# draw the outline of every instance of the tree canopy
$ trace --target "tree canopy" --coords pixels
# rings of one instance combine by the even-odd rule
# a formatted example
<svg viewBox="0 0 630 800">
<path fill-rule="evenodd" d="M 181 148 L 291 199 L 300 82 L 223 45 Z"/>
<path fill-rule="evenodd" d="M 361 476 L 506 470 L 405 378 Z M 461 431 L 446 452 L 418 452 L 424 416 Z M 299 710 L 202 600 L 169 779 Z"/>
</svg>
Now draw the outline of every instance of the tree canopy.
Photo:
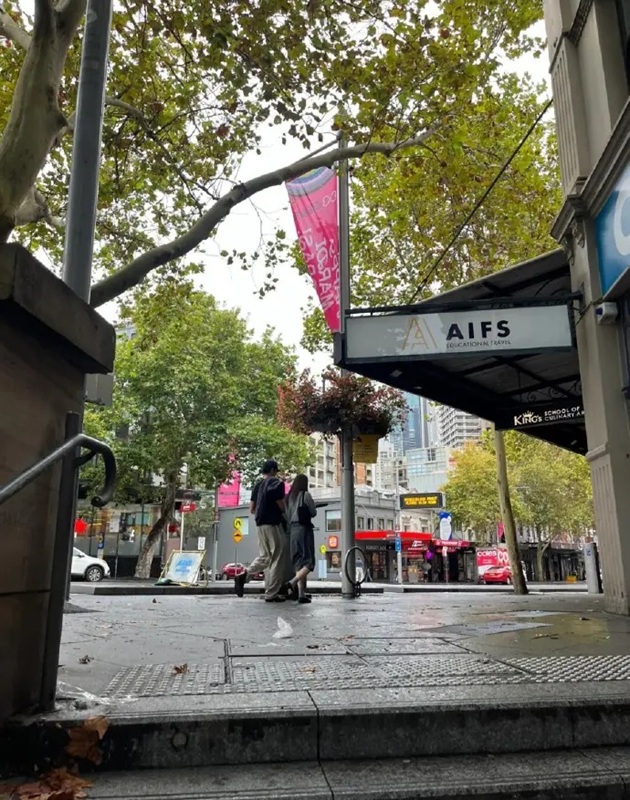
<svg viewBox="0 0 630 800">
<path fill-rule="evenodd" d="M 173 279 L 162 283 L 157 289 L 146 292 L 125 313 L 116 355 L 114 404 L 111 408 L 91 409 L 86 413 L 85 430 L 111 443 L 120 465 L 119 498 L 143 496 L 153 475 L 161 476 L 163 487 L 158 496 L 163 505 L 160 520 L 146 541 L 151 548 L 172 514 L 178 486 L 213 488 L 235 470 L 240 471 L 246 481 L 256 478 L 265 459 L 274 456 L 287 472 L 302 470 L 309 459 L 308 440 L 279 426 L 275 421 L 277 386 L 295 367 L 295 357 L 268 331 L 260 341 L 254 341 L 245 323 L 236 311 L 218 308 L 213 298 Z"/>
<path fill-rule="evenodd" d="M 521 433 L 511 431 L 504 434 L 514 515 L 517 525 L 530 527 L 535 533 L 535 538 L 539 543 L 548 542 L 556 536 L 563 534 L 578 538 L 593 526 L 592 491 L 588 463 L 583 457 Z M 478 541 L 492 541 L 496 535 L 497 523 L 500 518 L 497 492 L 495 455 L 491 437 L 485 434 L 480 442 L 470 442 L 454 454 L 455 465 L 444 488 L 448 505 L 461 529 L 472 528 L 477 534 Z"/>
<path fill-rule="evenodd" d="M 296 139 L 308 150 L 342 126 L 351 146 L 345 153 L 353 158 L 374 150 L 393 156 L 366 170 L 357 221 L 357 242 L 379 229 L 370 263 L 366 260 L 366 292 L 377 293 L 383 280 L 369 277 L 388 247 L 387 237 L 415 221 L 413 252 L 405 271 L 418 264 L 417 243 L 432 252 L 454 222 L 452 218 L 488 178 L 487 166 L 497 164 L 536 104 L 526 75 L 506 88 L 501 77 L 505 60 L 542 49 L 526 31 L 542 14 L 539 0 L 488 3 L 483 0 L 382 1 L 372 0 L 213 0 L 198 2 L 124 0 L 115 7 L 110 52 L 94 265 L 98 279 L 91 298 L 96 306 L 141 283 L 153 270 L 168 274 L 182 257 L 198 249 L 195 268 L 200 268 L 204 246 L 233 207 L 267 187 L 339 158 L 338 149 L 267 174 L 261 154 L 260 178 L 240 183 L 239 168 L 243 154 L 257 149 L 265 126 L 277 126 L 279 142 Z M 19 0 L 6 0 L 0 20 L 0 243 L 12 235 L 34 250 L 43 249 L 55 265 L 61 261 L 85 0 L 35 0 L 33 16 Z M 530 189 L 524 177 L 511 190 L 538 211 L 539 193 Z M 464 178 L 475 177 L 467 193 L 449 187 L 468 157 Z M 370 195 L 371 168 L 383 181 L 382 196 Z M 265 256 L 271 265 L 282 252 L 282 240 L 273 241 Z M 424 198 L 418 185 L 425 173 L 434 193 Z M 531 172 L 540 172 L 540 161 L 530 154 Z M 425 148 L 401 149 L 411 141 L 427 143 Z M 434 148 L 425 137 L 440 131 Z M 424 223 L 433 213 L 435 230 Z M 485 221 L 489 237 L 494 223 Z"/>
</svg>

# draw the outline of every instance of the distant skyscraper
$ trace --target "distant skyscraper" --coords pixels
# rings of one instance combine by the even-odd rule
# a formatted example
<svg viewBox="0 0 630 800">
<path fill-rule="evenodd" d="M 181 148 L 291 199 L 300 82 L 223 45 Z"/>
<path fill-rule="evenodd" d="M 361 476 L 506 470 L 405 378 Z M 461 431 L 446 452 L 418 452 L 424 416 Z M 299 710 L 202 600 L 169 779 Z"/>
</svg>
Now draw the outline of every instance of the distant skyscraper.
<svg viewBox="0 0 630 800">
<path fill-rule="evenodd" d="M 436 415 L 439 434 L 439 444 L 447 448 L 458 449 L 462 447 L 466 441 L 480 438 L 483 428 L 481 419 L 475 416 L 447 406 L 436 406 Z"/>
</svg>

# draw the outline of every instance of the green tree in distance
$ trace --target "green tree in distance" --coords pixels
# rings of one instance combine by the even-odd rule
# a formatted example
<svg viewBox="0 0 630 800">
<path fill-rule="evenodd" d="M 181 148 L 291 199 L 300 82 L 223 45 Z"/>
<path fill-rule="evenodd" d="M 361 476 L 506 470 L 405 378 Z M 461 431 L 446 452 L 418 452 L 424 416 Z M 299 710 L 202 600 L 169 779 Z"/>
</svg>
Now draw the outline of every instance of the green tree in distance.
<svg viewBox="0 0 630 800">
<path fill-rule="evenodd" d="M 95 263 L 98 278 L 90 300 L 95 307 L 142 283 L 147 276 L 204 246 L 233 208 L 263 190 L 320 165 L 331 165 L 341 157 L 358 158 L 370 152 L 392 155 L 393 170 L 406 152 L 414 152 L 415 171 L 450 172 L 451 156 L 465 145 L 457 139 L 467 127 L 471 108 L 493 93 L 505 60 L 543 49 L 526 31 L 542 15 L 540 0 L 488 3 L 483 0 L 347 1 L 343 0 L 213 0 L 198 2 L 122 0 L 114 12 L 106 104 Z M 34 0 L 34 15 L 18 0 L 5 0 L 0 21 L 0 243 L 13 234 L 34 251 L 43 247 L 55 264 L 61 261 L 83 16 L 87 0 Z M 241 183 L 237 174 L 243 154 L 259 148 L 262 130 L 266 125 L 279 126 L 279 141 L 298 140 L 308 149 L 343 125 L 351 145 L 266 173 L 262 157 L 259 177 Z M 448 155 L 443 167 L 429 150 L 411 149 L 441 129 L 440 150 Z M 478 120 L 479 141 L 495 142 L 491 107 L 486 115 L 487 129 Z M 268 264 L 283 253 L 282 236 L 269 244 Z M 520 105 L 518 86 L 508 100 Z M 494 162 L 502 156 L 502 147 L 488 157 Z M 383 206 L 389 215 L 394 199 Z M 511 128 L 500 134 L 510 141 Z M 524 92 L 530 82 L 521 75 Z"/>
<path fill-rule="evenodd" d="M 592 489 L 588 464 L 583 457 L 521 433 L 510 431 L 504 434 L 514 517 L 518 525 L 530 527 L 535 532 L 537 548 L 537 578 L 543 579 L 543 561 L 545 552 L 558 535 L 568 535 L 577 539 L 593 527 Z M 455 454 L 455 466 L 444 489 L 457 524 L 463 528 L 472 527 L 477 534 L 477 541 L 492 541 L 500 517 L 496 481 L 496 465 L 493 441 L 485 433 L 480 443 L 469 442 Z"/>
<path fill-rule="evenodd" d="M 116 357 L 113 407 L 91 411 L 86 415 L 86 431 L 98 433 L 111 442 L 121 466 L 120 493 L 137 491 L 143 475 L 157 474 L 162 477 L 161 513 L 143 545 L 136 572 L 138 577 L 148 577 L 154 547 L 173 515 L 176 494 L 186 471 L 188 486 L 214 488 L 233 470 L 239 470 L 246 481 L 255 478 L 265 458 L 275 456 L 287 472 L 301 470 L 309 460 L 308 438 L 294 434 L 274 423 L 278 384 L 294 370 L 294 356 L 268 331 L 261 341 L 253 341 L 245 323 L 236 311 L 218 308 L 213 298 L 173 279 L 144 294 L 123 314 L 128 334 L 120 337 Z"/>
</svg>

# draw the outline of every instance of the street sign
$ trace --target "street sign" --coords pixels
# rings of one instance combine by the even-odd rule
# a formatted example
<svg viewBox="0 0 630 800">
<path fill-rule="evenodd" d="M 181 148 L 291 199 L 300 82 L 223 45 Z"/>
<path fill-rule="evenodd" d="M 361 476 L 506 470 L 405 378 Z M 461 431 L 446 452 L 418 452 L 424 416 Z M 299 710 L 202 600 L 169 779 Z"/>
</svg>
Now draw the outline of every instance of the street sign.
<svg viewBox="0 0 630 800">
<path fill-rule="evenodd" d="M 327 551 L 326 545 L 322 544 L 320 547 L 320 552 L 323 556 L 324 555 L 328 552 Z"/>
<path fill-rule="evenodd" d="M 233 533 L 233 540 L 238 544 L 242 540 L 243 536 L 243 535 L 239 529 L 235 529 Z"/>
<path fill-rule="evenodd" d="M 595 230 L 601 288 L 604 299 L 615 299 L 627 290 L 630 277 L 630 226 L 628 222 L 630 215 L 630 167 L 628 165 L 612 189 L 601 211 L 595 219 Z"/>
<path fill-rule="evenodd" d="M 242 518 L 235 518 L 233 522 L 233 526 L 235 530 L 241 530 L 243 522 Z"/>
<path fill-rule="evenodd" d="M 397 536 L 395 540 L 395 549 L 397 553 L 402 552 L 402 541 L 400 536 Z"/>
<path fill-rule="evenodd" d="M 434 492 L 432 493 L 422 493 L 404 494 L 400 496 L 400 509 L 431 508 L 437 509 L 444 507 L 444 495 L 440 492 Z"/>
<path fill-rule="evenodd" d="M 182 503 L 180 511 L 182 512 L 180 513 L 187 513 L 194 512 L 196 509 L 196 504 L 191 502 L 186 502 L 188 503 Z"/>
<path fill-rule="evenodd" d="M 198 550 L 205 550 L 206 544 L 206 537 L 198 537 Z"/>
</svg>

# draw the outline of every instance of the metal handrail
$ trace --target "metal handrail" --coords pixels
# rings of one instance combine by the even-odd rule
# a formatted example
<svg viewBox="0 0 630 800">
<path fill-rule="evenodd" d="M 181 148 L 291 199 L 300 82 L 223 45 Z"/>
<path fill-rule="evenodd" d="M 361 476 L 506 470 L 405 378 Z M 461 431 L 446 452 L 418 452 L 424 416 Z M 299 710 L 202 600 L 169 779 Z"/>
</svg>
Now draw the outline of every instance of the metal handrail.
<svg viewBox="0 0 630 800">
<path fill-rule="evenodd" d="M 103 458 L 105 470 L 105 484 L 100 494 L 92 498 L 91 505 L 101 508 L 108 504 L 112 499 L 115 486 L 117 469 L 115 456 L 110 447 L 103 442 L 81 433 L 68 440 L 43 459 L 24 471 L 9 483 L 0 488 L 0 505 L 8 500 L 45 471 L 69 453 L 80 447 L 88 449 L 89 453 L 78 456 L 75 460 L 75 468 L 83 465 L 93 458 L 96 454 L 100 454 Z"/>
</svg>

